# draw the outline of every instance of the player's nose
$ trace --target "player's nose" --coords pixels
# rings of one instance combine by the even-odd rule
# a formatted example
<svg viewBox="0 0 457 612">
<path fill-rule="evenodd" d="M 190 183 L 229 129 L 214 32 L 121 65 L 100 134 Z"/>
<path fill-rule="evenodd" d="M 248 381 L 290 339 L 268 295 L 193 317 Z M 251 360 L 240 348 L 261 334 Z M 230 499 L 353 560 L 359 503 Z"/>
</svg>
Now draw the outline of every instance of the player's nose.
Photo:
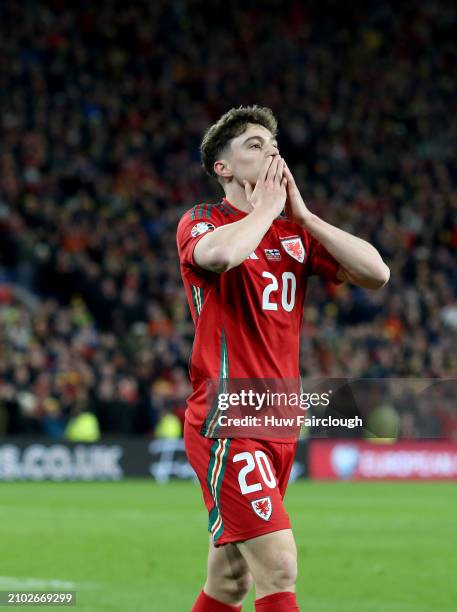
<svg viewBox="0 0 457 612">
<path fill-rule="evenodd" d="M 266 156 L 272 156 L 279 155 L 279 150 L 277 146 L 275 145 L 270 145 L 266 153 Z"/>
</svg>

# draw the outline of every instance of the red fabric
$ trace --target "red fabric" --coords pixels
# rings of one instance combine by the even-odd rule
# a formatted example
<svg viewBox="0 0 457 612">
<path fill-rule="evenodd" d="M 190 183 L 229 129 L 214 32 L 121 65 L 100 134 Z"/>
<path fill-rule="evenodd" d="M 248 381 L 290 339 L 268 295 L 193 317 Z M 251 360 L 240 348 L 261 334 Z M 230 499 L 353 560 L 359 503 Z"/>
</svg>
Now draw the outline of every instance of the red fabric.
<svg viewBox="0 0 457 612">
<path fill-rule="evenodd" d="M 290 519 L 284 507 L 283 501 L 295 456 L 296 442 L 283 443 L 249 439 L 215 440 L 202 436 L 196 427 L 189 424 L 186 419 L 184 427 L 184 440 L 187 456 L 198 477 L 209 516 L 209 530 L 213 537 L 215 546 L 248 540 L 283 529 L 290 529 Z M 267 485 L 257 463 L 253 459 L 257 453 L 262 455 L 264 467 L 268 472 L 267 461 L 276 482 L 273 488 Z M 250 490 L 242 492 L 239 481 L 241 469 L 245 474 L 250 456 L 252 460 L 252 466 L 245 478 Z"/>
<path fill-rule="evenodd" d="M 299 610 L 297 605 L 295 593 L 289 592 L 280 592 L 282 593 L 277 593 L 266 596 L 255 601 L 255 608 L 256 612 L 298 612 Z"/>
<path fill-rule="evenodd" d="M 246 213 L 237 209 L 224 198 L 222 202 L 213 205 L 205 204 L 195 207 L 183 215 L 178 225 L 177 241 L 182 277 L 193 320 L 196 328 L 190 367 L 191 380 L 193 391 L 188 400 L 187 421 L 194 426 L 202 426 L 207 416 L 206 393 L 206 380 L 233 379 L 299 379 L 299 340 L 308 276 L 319 275 L 338 284 L 336 276 L 339 265 L 323 246 L 306 231 L 286 218 L 276 218 L 253 254 L 238 266 L 222 274 L 211 273 L 198 267 L 193 258 L 194 247 L 206 234 L 224 225 L 237 222 L 246 217 Z M 215 438 L 213 430 L 205 425 L 204 435 Z"/>
<path fill-rule="evenodd" d="M 195 602 L 191 612 L 230 612 L 241 611 L 242 607 L 228 605 L 217 600 L 209 596 L 202 591 Z"/>
</svg>

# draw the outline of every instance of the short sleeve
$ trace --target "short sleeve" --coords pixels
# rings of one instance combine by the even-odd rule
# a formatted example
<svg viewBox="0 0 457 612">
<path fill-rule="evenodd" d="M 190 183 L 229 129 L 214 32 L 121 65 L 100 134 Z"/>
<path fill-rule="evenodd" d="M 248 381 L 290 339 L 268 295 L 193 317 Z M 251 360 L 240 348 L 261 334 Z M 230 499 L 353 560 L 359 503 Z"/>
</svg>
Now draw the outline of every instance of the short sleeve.
<svg viewBox="0 0 457 612">
<path fill-rule="evenodd" d="M 337 284 L 341 284 L 341 280 L 337 279 L 337 273 L 340 267 L 340 265 L 322 244 L 317 240 L 311 236 L 309 236 L 309 245 L 308 268 L 308 275 L 318 275 Z"/>
<path fill-rule="evenodd" d="M 223 218 L 219 211 L 210 204 L 200 204 L 185 213 L 180 219 L 177 230 L 177 244 L 180 261 L 182 265 L 186 266 L 198 271 L 201 270 L 194 261 L 193 254 L 196 244 L 209 232 L 224 224 Z"/>
</svg>

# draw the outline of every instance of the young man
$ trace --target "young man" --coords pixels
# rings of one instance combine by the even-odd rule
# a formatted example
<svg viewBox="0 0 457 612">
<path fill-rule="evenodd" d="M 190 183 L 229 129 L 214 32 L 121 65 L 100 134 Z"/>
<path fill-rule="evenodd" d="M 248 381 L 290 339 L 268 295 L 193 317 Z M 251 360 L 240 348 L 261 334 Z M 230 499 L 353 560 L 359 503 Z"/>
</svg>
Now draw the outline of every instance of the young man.
<svg viewBox="0 0 457 612">
<path fill-rule="evenodd" d="M 188 400 L 184 437 L 189 460 L 198 476 L 209 515 L 210 542 L 207 580 L 193 607 L 193 612 L 219 612 L 239 610 L 253 580 L 256 590 L 255 610 L 266 612 L 298 611 L 295 594 L 297 566 L 295 543 L 283 501 L 297 442 L 217 437 L 214 414 L 206 405 L 206 381 L 210 379 L 297 379 L 299 375 L 299 337 L 308 275 L 318 274 L 334 282 L 350 281 L 362 287 L 374 289 L 382 286 L 389 280 L 389 270 L 374 247 L 318 218 L 305 205 L 289 168 L 279 153 L 276 139 L 277 123 L 270 109 L 251 105 L 230 110 L 205 132 L 201 148 L 204 169 L 221 184 L 226 196 L 218 204 L 198 204 L 183 215 L 178 226 L 177 239 L 183 281 L 196 330 L 190 369 L 193 391 Z"/>
</svg>

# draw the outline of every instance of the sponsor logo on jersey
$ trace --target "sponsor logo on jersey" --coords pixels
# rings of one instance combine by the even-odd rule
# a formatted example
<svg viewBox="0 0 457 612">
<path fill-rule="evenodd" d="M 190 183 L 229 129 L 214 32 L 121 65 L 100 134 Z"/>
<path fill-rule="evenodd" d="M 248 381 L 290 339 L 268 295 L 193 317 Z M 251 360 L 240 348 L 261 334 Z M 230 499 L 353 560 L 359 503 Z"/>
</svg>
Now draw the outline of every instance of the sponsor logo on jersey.
<svg viewBox="0 0 457 612">
<path fill-rule="evenodd" d="M 281 259 L 281 254 L 279 250 L 280 249 L 264 249 L 265 253 L 267 259 L 273 261 L 280 261 Z"/>
<path fill-rule="evenodd" d="M 255 513 L 261 518 L 266 521 L 270 519 L 272 512 L 272 506 L 271 497 L 267 496 L 253 501 L 251 501 L 251 505 Z"/>
<path fill-rule="evenodd" d="M 300 237 L 296 236 L 281 239 L 281 243 L 285 251 L 293 258 L 303 264 L 305 258 L 306 252 Z"/>
<path fill-rule="evenodd" d="M 259 259 L 255 252 L 255 251 L 251 253 L 246 259 L 257 260 Z"/>
<path fill-rule="evenodd" d="M 200 222 L 193 226 L 191 230 L 191 236 L 194 237 L 198 236 L 207 232 L 215 229 L 214 225 L 208 222 Z"/>
</svg>

